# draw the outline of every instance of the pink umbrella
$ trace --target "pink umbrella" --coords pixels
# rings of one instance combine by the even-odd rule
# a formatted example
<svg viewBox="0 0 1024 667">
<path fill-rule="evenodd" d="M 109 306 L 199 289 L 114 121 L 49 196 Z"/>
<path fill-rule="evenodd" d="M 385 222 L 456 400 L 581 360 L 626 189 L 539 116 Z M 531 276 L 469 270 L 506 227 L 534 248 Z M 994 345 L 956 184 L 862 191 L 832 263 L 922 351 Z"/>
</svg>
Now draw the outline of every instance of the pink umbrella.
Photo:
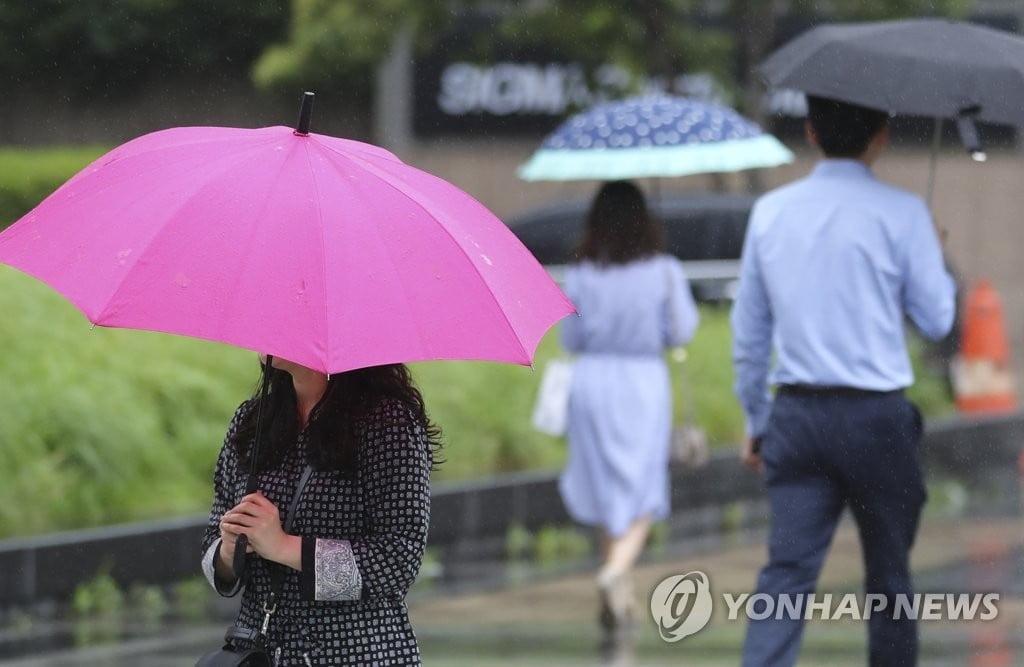
<svg viewBox="0 0 1024 667">
<path fill-rule="evenodd" d="M 298 130 L 282 127 L 255 129 L 204 127 L 175 128 L 144 135 L 111 151 L 74 176 L 0 235 L 0 260 L 38 278 L 64 295 L 96 325 L 161 331 L 223 342 L 280 357 L 328 373 L 391 363 L 445 359 L 490 360 L 529 364 L 543 334 L 574 307 L 520 241 L 485 207 L 452 184 L 405 164 L 385 149 L 359 142 L 308 133 L 313 94 L 305 93 Z M 256 490 L 257 437 L 251 459 L 248 492 Z M 238 542 L 236 572 L 244 572 L 245 541 Z M 262 409 L 257 415 L 257 433 L 262 433 Z"/>
<path fill-rule="evenodd" d="M 389 363 L 444 359 L 490 360 L 529 364 L 543 333 L 574 308 L 545 271 L 500 220 L 477 201 L 448 182 L 406 164 L 384 149 L 360 142 L 308 133 L 308 109 L 304 106 L 300 130 L 283 127 L 256 129 L 184 127 L 150 133 L 120 146 L 82 170 L 0 235 L 0 260 L 46 282 L 75 304 L 96 325 L 168 332 L 223 342 L 275 355 L 327 373 Z"/>
</svg>

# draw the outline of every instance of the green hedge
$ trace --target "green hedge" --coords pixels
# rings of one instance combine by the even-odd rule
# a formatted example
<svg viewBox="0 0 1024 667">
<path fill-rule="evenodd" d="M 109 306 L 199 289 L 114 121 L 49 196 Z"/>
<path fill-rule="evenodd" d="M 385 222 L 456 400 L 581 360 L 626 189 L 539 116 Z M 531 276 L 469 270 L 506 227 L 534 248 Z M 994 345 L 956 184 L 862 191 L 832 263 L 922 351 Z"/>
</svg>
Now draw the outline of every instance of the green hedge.
<svg viewBox="0 0 1024 667">
<path fill-rule="evenodd" d="M 0 228 L 4 228 L 26 213 L 73 174 L 104 153 L 106 148 L 94 146 L 72 148 L 0 149 Z"/>
</svg>

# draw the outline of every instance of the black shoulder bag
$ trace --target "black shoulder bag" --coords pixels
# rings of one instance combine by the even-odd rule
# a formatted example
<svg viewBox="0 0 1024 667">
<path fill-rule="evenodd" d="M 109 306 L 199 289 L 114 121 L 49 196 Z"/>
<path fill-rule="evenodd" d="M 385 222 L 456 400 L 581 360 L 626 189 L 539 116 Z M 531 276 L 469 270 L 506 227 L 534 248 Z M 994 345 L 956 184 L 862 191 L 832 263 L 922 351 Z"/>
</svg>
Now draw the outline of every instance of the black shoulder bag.
<svg viewBox="0 0 1024 667">
<path fill-rule="evenodd" d="M 266 638 L 265 634 L 272 616 L 276 610 L 284 584 L 285 566 L 273 563 L 271 570 L 271 591 L 263 606 L 264 615 L 263 626 L 260 630 L 231 626 L 226 632 L 224 645 L 221 649 L 202 655 L 195 667 L 273 667 L 273 661 L 265 645 Z M 290 532 L 300 497 L 312 471 L 311 466 L 307 465 L 301 476 L 287 513 L 284 529 L 286 533 Z M 239 641 L 252 644 L 254 648 L 238 648 L 235 643 Z"/>
</svg>

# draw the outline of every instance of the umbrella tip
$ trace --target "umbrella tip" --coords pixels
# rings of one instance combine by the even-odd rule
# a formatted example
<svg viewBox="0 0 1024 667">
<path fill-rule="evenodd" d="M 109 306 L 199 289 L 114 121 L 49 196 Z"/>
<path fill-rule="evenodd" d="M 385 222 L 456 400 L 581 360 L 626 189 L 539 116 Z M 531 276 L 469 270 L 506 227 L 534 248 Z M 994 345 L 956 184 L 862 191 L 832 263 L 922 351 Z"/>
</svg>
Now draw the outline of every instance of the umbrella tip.
<svg viewBox="0 0 1024 667">
<path fill-rule="evenodd" d="M 299 136 L 308 136 L 309 132 L 313 102 L 315 95 L 313 92 L 306 91 L 303 95 L 299 115 L 299 121 L 294 133 Z"/>
<path fill-rule="evenodd" d="M 974 119 L 981 107 L 974 107 L 964 110 L 959 113 L 956 118 L 956 125 L 962 144 L 972 159 L 978 162 L 984 162 L 987 158 Z"/>
</svg>

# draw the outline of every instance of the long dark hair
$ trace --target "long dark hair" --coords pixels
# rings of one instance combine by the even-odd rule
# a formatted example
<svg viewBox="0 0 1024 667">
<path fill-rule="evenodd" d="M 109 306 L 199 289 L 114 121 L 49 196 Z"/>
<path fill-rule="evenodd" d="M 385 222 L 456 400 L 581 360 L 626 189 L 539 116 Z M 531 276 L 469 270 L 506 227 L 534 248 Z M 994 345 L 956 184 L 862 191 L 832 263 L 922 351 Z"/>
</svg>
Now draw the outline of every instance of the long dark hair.
<svg viewBox="0 0 1024 667">
<path fill-rule="evenodd" d="M 435 466 L 440 463 L 441 430 L 429 420 L 423 399 L 407 367 L 401 363 L 358 369 L 331 375 L 323 397 L 311 412 L 307 428 L 310 462 L 317 469 L 354 472 L 358 459 L 360 422 L 384 401 L 395 400 L 401 403 L 424 428 L 433 453 Z M 256 469 L 261 472 L 275 468 L 294 445 L 300 431 L 296 395 L 290 373 L 271 367 L 269 377 L 264 377 L 247 405 L 248 409 L 231 438 L 230 443 L 234 448 L 244 469 L 249 470 L 251 448 L 256 432 L 256 422 L 263 382 L 269 382 L 269 391 L 264 409 L 262 437 Z"/>
<path fill-rule="evenodd" d="M 614 181 L 603 184 L 594 198 L 586 219 L 583 233 L 577 251 L 578 260 L 588 259 L 600 263 L 620 264 L 659 253 L 664 247 L 664 235 L 661 224 L 650 215 L 643 193 L 630 181 Z"/>
</svg>

